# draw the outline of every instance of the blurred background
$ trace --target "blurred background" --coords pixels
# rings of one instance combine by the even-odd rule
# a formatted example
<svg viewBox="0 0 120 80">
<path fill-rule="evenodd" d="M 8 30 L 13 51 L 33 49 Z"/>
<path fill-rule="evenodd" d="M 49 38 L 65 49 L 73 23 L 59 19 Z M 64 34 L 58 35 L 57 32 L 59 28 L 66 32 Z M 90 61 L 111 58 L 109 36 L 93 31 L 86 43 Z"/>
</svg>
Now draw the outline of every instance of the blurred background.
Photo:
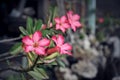
<svg viewBox="0 0 120 80">
<path fill-rule="evenodd" d="M 23 57 L 21 60 L 21 56 L 18 56 L 17 58 L 10 55 L 9 52 L 10 47 L 17 42 L 21 41 L 19 40 L 18 40 L 20 35 L 19 26 L 26 26 L 26 20 L 28 16 L 32 17 L 34 19 L 42 19 L 45 24 L 46 22 L 46 18 L 48 18 L 48 15 L 50 7 L 58 7 L 58 12 L 60 16 L 64 15 L 68 10 L 72 10 L 76 13 L 80 15 L 80 21 L 82 25 L 82 29 L 78 29 L 75 33 L 71 30 L 69 30 L 66 34 L 66 41 L 70 42 L 73 46 L 73 56 L 71 57 L 67 57 L 63 60 L 66 66 L 66 68 L 60 68 L 56 67 L 52 68 L 47 68 L 50 79 L 48 80 L 120 80 L 120 27 L 120 0 L 0 0 L 0 69 L 1 69 L 10 65 L 7 64 L 11 64 L 12 66 L 16 66 L 20 65 L 18 63 L 24 64 L 24 62 Z M 19 74 L 19 73 L 14 72 L 10 71 L 7 71 L 0 73 L 0 80 L 23 80 Z M 25 76 L 24 80 L 33 80 L 35 79 L 30 79 L 26 77 Z M 20 78 L 14 78 L 16 77 L 12 75 L 16 75 Z"/>
</svg>

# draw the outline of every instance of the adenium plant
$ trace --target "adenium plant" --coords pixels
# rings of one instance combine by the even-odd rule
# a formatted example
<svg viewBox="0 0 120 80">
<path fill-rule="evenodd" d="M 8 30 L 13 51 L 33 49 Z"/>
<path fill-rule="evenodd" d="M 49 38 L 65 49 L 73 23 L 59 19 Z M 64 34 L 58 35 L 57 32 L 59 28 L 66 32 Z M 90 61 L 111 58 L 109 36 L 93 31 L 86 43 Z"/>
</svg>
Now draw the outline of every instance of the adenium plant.
<svg viewBox="0 0 120 80">
<path fill-rule="evenodd" d="M 67 14 L 60 17 L 56 17 L 49 19 L 47 24 L 43 24 L 41 19 L 33 21 L 31 18 L 28 18 L 27 21 L 26 29 L 23 27 L 19 27 L 19 28 L 21 32 L 22 41 L 21 42 L 16 44 L 11 51 L 11 53 L 16 55 L 16 53 L 21 52 L 25 55 L 28 61 L 28 70 L 26 70 L 33 78 L 37 80 L 44 79 L 48 78 L 46 71 L 43 67 L 46 65 L 43 64 L 48 64 L 45 66 L 53 65 L 57 65 L 58 64 L 62 66 L 64 65 L 60 59 L 63 55 L 72 55 L 72 45 L 71 45 L 67 42 L 65 42 L 65 37 L 62 35 L 65 34 L 68 29 L 72 29 L 75 32 L 77 28 L 81 28 L 80 17 L 78 14 L 74 14 L 74 12 L 72 11 L 68 11 Z M 52 19 L 54 20 L 51 20 Z"/>
</svg>

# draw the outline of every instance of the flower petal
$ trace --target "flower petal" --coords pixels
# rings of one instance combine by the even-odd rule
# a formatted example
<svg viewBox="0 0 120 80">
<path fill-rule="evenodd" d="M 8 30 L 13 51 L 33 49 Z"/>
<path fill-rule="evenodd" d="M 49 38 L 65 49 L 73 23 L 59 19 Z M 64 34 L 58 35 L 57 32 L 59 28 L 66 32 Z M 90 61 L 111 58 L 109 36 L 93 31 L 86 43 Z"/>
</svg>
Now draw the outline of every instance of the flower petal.
<svg viewBox="0 0 120 80">
<path fill-rule="evenodd" d="M 57 17 L 53 20 L 55 20 L 55 22 L 59 24 L 60 22 L 60 18 Z"/>
<path fill-rule="evenodd" d="M 62 53 L 59 54 L 65 54 L 72 55 L 72 53 L 68 51 L 64 51 L 66 50 L 60 52 Z"/>
<path fill-rule="evenodd" d="M 42 30 L 46 29 L 47 25 L 46 24 L 42 24 Z"/>
<path fill-rule="evenodd" d="M 62 24 L 63 27 L 68 29 L 69 27 L 70 29 L 70 25 L 67 23 Z"/>
<path fill-rule="evenodd" d="M 49 26 L 52 27 L 53 25 L 51 21 Z"/>
<path fill-rule="evenodd" d="M 76 31 L 76 25 L 75 27 L 72 23 L 71 28 L 74 30 L 72 31 Z"/>
<path fill-rule="evenodd" d="M 66 16 L 62 16 L 61 19 L 61 23 L 67 22 L 65 21 L 67 20 Z"/>
<path fill-rule="evenodd" d="M 45 55 L 45 48 L 41 47 L 37 47 L 36 49 L 35 47 L 35 53 L 39 55 Z"/>
<path fill-rule="evenodd" d="M 22 42 L 26 45 L 33 45 L 33 41 L 32 40 L 29 36 L 26 36 L 22 38 Z"/>
<path fill-rule="evenodd" d="M 39 41 L 39 46 L 44 46 L 42 47 L 46 46 L 49 46 L 50 42 L 51 41 L 46 38 L 43 39 Z"/>
<path fill-rule="evenodd" d="M 29 52 L 34 50 L 33 46 L 24 46 L 24 51 L 28 53 Z"/>
<path fill-rule="evenodd" d="M 68 15 L 72 15 L 73 13 L 73 11 L 71 10 L 67 12 Z"/>
<path fill-rule="evenodd" d="M 61 27 L 60 29 L 64 34 L 66 30 L 64 27 Z"/>
<path fill-rule="evenodd" d="M 56 30 L 60 29 L 61 26 L 58 24 L 56 24 Z"/>
<path fill-rule="evenodd" d="M 32 38 L 34 42 L 38 42 L 41 38 L 42 37 L 42 33 L 40 31 L 36 31 L 33 35 Z"/>
<path fill-rule="evenodd" d="M 79 21 L 75 21 L 73 24 L 77 27 L 80 27 L 81 25 Z"/>
<path fill-rule="evenodd" d="M 74 14 L 73 16 L 73 20 L 79 20 L 80 18 L 81 17 L 77 14 Z"/>
<path fill-rule="evenodd" d="M 68 43 L 65 43 L 65 44 L 61 46 L 61 50 L 72 50 L 72 46 Z"/>
<path fill-rule="evenodd" d="M 57 40 L 57 45 L 59 46 L 63 45 L 64 41 L 64 37 L 62 35 L 58 35 Z"/>
</svg>

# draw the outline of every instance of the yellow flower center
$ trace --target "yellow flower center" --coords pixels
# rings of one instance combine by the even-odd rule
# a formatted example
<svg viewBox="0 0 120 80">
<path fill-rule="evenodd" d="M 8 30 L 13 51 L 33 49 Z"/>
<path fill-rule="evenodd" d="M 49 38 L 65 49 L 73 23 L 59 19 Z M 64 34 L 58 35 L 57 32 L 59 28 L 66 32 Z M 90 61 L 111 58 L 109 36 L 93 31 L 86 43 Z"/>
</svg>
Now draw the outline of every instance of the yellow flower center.
<svg viewBox="0 0 120 80">
<path fill-rule="evenodd" d="M 32 38 L 32 34 L 28 36 L 30 37 L 31 38 Z"/>
</svg>

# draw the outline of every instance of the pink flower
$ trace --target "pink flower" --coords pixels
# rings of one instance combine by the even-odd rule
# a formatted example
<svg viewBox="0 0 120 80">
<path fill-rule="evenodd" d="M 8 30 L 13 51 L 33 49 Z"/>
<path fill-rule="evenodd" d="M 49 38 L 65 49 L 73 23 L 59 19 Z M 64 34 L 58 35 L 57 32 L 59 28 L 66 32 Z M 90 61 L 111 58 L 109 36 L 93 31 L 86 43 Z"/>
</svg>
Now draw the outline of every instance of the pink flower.
<svg viewBox="0 0 120 80">
<path fill-rule="evenodd" d="M 72 50 L 72 46 L 68 43 L 64 43 L 64 37 L 61 35 L 56 35 L 58 36 L 53 36 L 52 39 L 55 43 L 58 50 L 60 53 L 61 54 L 65 54 L 72 55 L 71 50 Z M 59 48 L 60 49 L 58 49 L 58 48 Z"/>
<path fill-rule="evenodd" d="M 52 27 L 53 25 L 51 21 L 49 27 Z"/>
<path fill-rule="evenodd" d="M 47 25 L 46 24 L 42 24 L 42 30 L 46 29 L 47 27 Z"/>
<path fill-rule="evenodd" d="M 61 18 L 57 18 L 59 17 L 55 18 L 56 26 L 56 30 L 60 30 L 64 33 L 66 30 L 66 28 L 67 30 L 70 26 L 67 20 L 66 16 L 62 16 Z"/>
<path fill-rule="evenodd" d="M 34 51 L 36 54 L 41 55 L 46 55 L 45 52 L 45 47 L 48 46 L 49 46 L 50 42 L 51 41 L 46 38 L 42 38 L 42 33 L 40 31 L 36 31 L 32 36 L 26 36 L 22 38 L 23 46 L 24 44 L 23 48 L 26 53 L 31 52 L 29 51 Z"/>
<path fill-rule="evenodd" d="M 80 16 L 77 14 L 73 14 L 73 12 L 72 11 L 68 11 L 67 15 L 69 23 L 70 24 L 72 29 L 75 31 L 77 30 L 75 29 L 81 26 L 81 23 L 78 21 L 80 20 Z"/>
<path fill-rule="evenodd" d="M 98 19 L 99 23 L 103 23 L 104 21 L 104 17 L 103 19 L 102 17 Z"/>
</svg>

